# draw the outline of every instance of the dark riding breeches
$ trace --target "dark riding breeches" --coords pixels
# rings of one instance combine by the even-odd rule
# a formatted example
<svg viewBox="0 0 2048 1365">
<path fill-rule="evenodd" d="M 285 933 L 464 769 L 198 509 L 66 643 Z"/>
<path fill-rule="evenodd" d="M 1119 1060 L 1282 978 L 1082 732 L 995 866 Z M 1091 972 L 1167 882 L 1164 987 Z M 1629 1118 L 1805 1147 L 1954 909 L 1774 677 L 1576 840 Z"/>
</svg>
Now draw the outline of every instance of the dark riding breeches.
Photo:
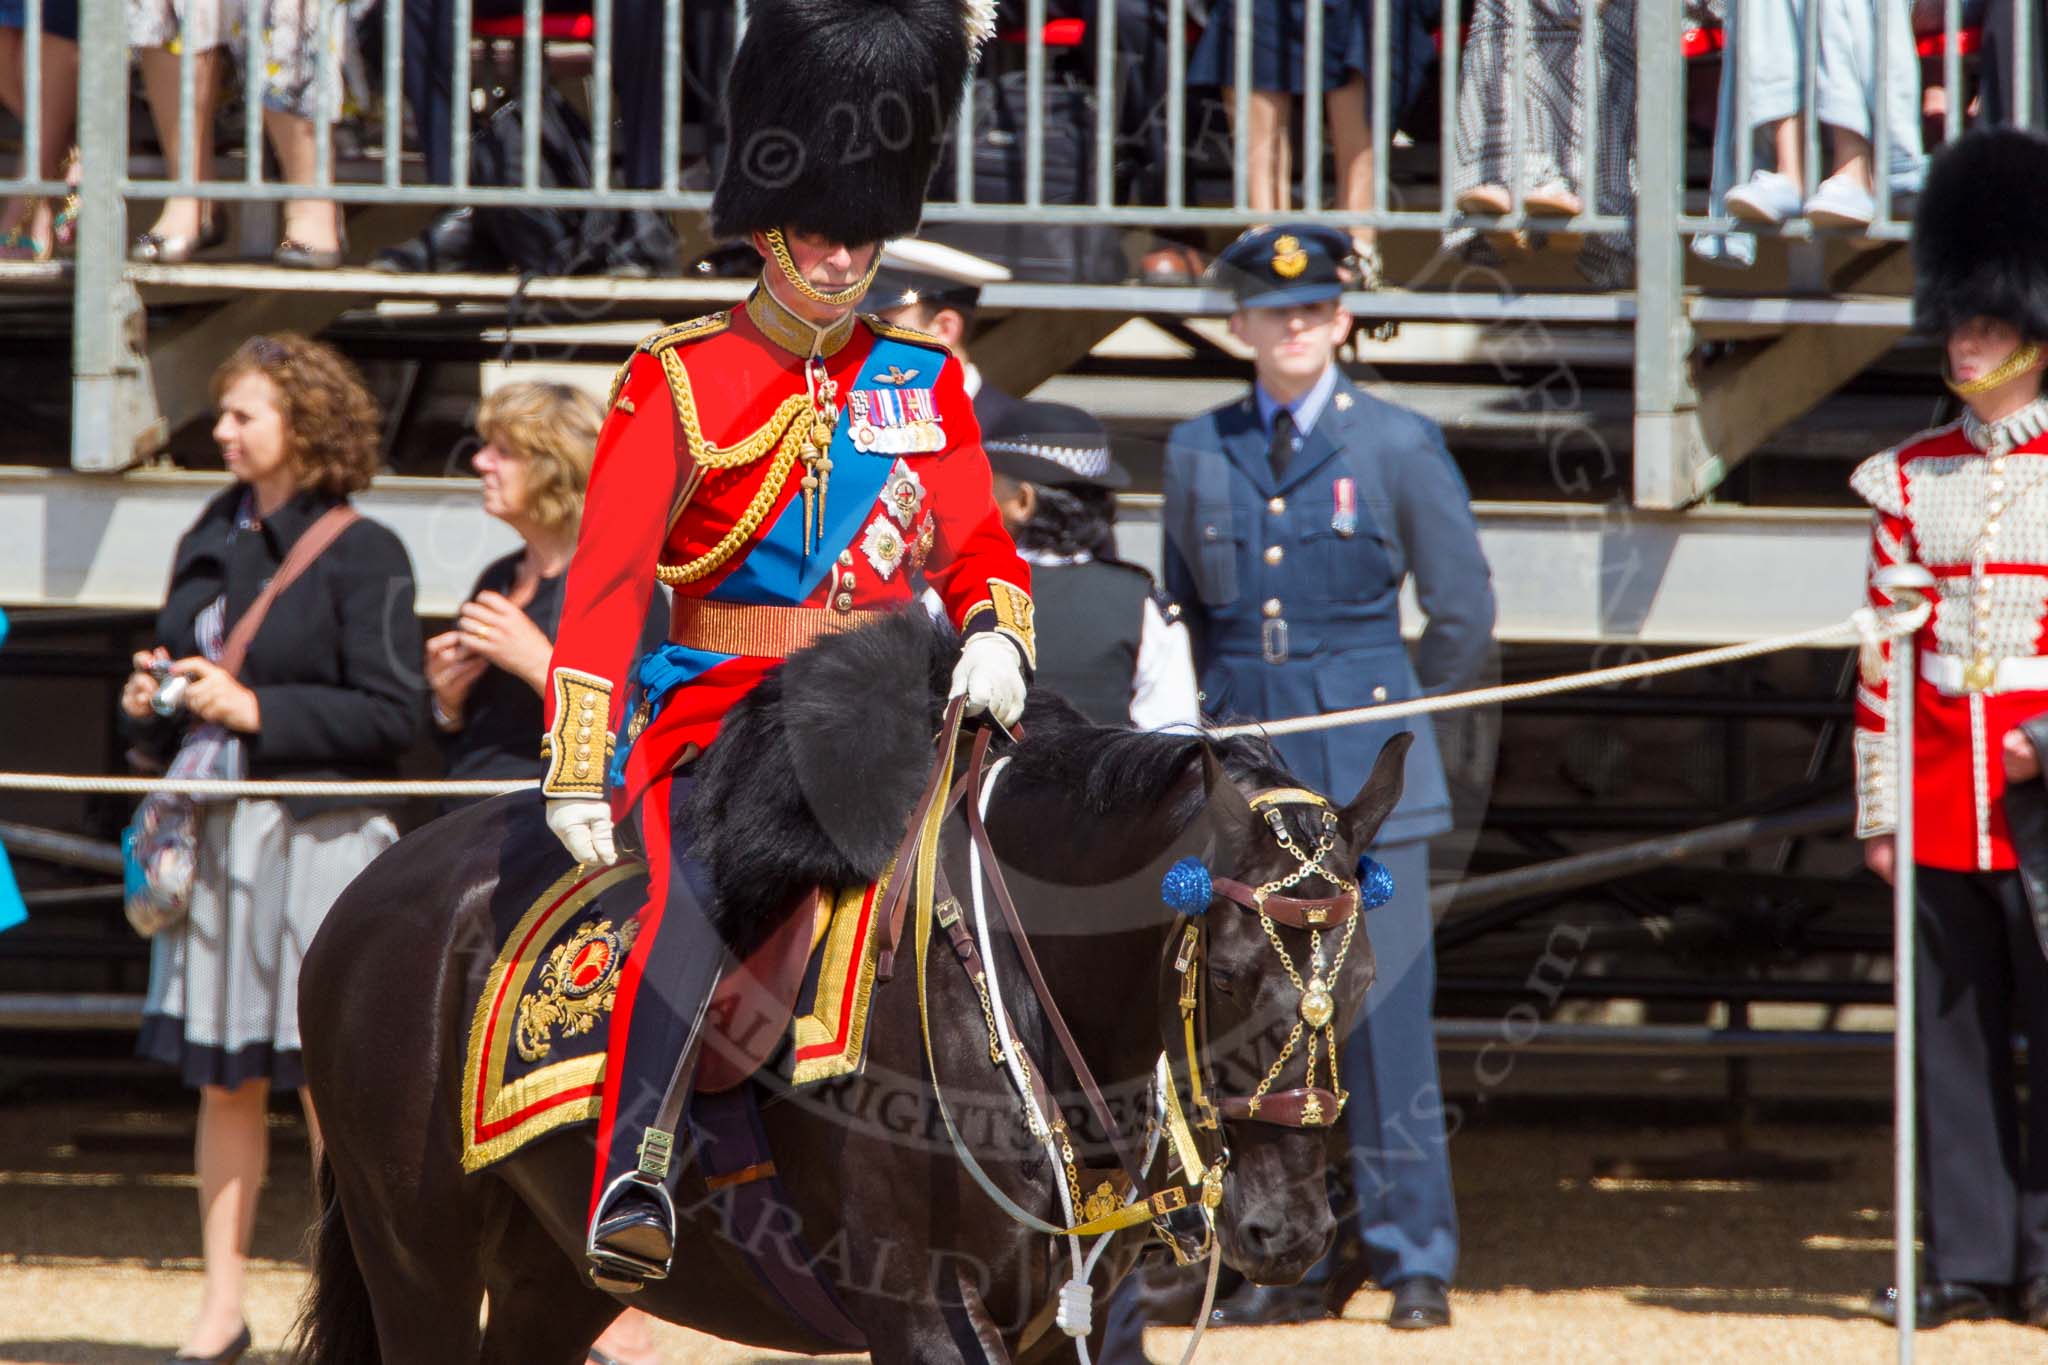
<svg viewBox="0 0 2048 1365">
<path fill-rule="evenodd" d="M 648 901 L 638 917 L 638 932 L 623 969 L 611 1018 L 603 1102 L 597 1133 L 598 1158 L 592 1190 L 592 1213 L 603 1193 L 618 1177 L 636 1169 L 641 1138 L 655 1118 L 695 1017 L 715 987 L 728 955 L 708 917 L 714 899 L 707 868 L 689 852 L 694 840 L 684 812 L 695 780 L 686 770 L 651 784 L 632 815 L 649 867 Z"/>
</svg>

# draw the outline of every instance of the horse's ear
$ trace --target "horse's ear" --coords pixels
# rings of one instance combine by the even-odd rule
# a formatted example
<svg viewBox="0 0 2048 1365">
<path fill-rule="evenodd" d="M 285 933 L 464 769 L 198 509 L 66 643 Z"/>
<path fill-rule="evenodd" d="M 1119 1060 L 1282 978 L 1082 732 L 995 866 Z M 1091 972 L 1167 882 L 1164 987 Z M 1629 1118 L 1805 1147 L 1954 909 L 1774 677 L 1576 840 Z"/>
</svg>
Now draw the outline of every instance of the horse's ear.
<svg viewBox="0 0 2048 1365">
<path fill-rule="evenodd" d="M 1218 869 L 1233 868 L 1243 849 L 1249 844 L 1257 823 L 1256 814 L 1235 783 L 1228 775 L 1212 749 L 1205 744 L 1202 750 L 1203 781 L 1207 795 L 1206 809 L 1211 826 L 1219 841 L 1211 860 L 1212 866 Z"/>
<path fill-rule="evenodd" d="M 1369 847 L 1384 821 L 1397 804 L 1403 789 L 1406 755 L 1414 740 L 1413 733 L 1405 730 L 1391 737 L 1382 748 L 1371 773 L 1355 797 L 1339 813 L 1343 829 L 1350 847 L 1362 850 Z"/>
</svg>

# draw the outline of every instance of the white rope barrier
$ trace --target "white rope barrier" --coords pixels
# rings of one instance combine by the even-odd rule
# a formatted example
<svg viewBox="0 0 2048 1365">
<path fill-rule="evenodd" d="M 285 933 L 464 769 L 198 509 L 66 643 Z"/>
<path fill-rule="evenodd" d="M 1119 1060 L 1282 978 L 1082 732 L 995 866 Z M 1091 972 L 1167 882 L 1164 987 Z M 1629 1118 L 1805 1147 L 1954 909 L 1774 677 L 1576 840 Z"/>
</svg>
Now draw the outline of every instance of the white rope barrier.
<svg viewBox="0 0 2048 1365">
<path fill-rule="evenodd" d="M 1882 615 L 1862 608 L 1840 623 L 1805 631 L 1536 681 L 1470 690 L 1321 714 L 1212 728 L 1206 732 L 1220 738 L 1253 735 L 1271 737 L 1519 701 L 1639 680 L 1798 649 L 1858 644 L 1869 649 L 1888 639 L 1910 635 L 1925 622 L 1931 607 L 1924 602 L 1902 606 Z M 75 795 L 142 795 L 158 792 L 217 798 L 363 797 L 368 798 L 490 796 L 537 788 L 537 780 L 428 780 L 379 782 L 191 779 L 0 772 L 0 791 L 48 792 Z"/>
<path fill-rule="evenodd" d="M 142 795 L 161 792 L 197 797 L 256 798 L 327 797 L 339 796 L 383 798 L 457 796 L 488 796 L 536 788 L 539 780 L 492 780 L 326 781 L 184 779 L 0 772 L 0 790 L 87 795 Z"/>
<path fill-rule="evenodd" d="M 1923 604 L 1879 616 L 1863 608 L 1842 622 L 1824 627 L 1645 661 L 1523 683 L 1502 685 L 1313 715 L 1211 728 L 1208 733 L 1219 738 L 1255 735 L 1273 737 L 1512 702 L 1591 689 L 1799 649 L 1854 644 L 1868 646 L 1879 640 L 1911 635 L 1927 618 L 1929 607 Z"/>
</svg>

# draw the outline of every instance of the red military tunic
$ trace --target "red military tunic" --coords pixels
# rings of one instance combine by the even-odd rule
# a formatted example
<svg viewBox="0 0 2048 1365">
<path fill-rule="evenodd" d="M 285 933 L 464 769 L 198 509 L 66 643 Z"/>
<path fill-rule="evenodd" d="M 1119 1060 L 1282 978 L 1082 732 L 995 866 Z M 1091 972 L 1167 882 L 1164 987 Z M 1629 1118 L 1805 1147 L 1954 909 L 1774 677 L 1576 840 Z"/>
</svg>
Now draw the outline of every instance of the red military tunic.
<svg viewBox="0 0 2048 1365">
<path fill-rule="evenodd" d="M 844 624 L 910 603 L 929 584 L 963 633 L 999 629 L 1032 661 L 1030 580 L 993 503 L 988 466 L 959 363 L 933 338 L 851 314 L 823 336 L 775 302 L 763 286 L 740 308 L 684 323 L 645 341 L 621 373 L 599 441 L 551 665 L 543 746 L 550 760 L 543 791 L 552 797 L 601 795 L 612 732 L 620 727 L 633 648 L 659 571 L 673 587 L 670 641 L 658 682 L 666 697 L 650 723 L 642 706 L 619 742 L 632 745 L 614 801 L 621 812 L 673 767 L 687 745 L 709 746 L 729 708 L 769 674 L 815 623 L 810 612 Z M 805 428 L 819 404 L 842 413 L 830 461 L 808 500 Z M 677 453 L 688 447 L 698 471 L 686 487 Z M 814 349 L 822 361 L 817 378 L 805 374 Z"/>
<path fill-rule="evenodd" d="M 1933 614 L 1912 643 L 1921 656 L 1915 699 L 1915 861 L 1956 872 L 2006 870 L 2017 865 L 2003 814 L 2002 740 L 2019 723 L 2048 707 L 2048 531 L 2048 403 L 2038 402 L 1991 427 L 1970 416 L 1921 434 L 1860 464 L 1850 484 L 1874 509 L 1870 570 L 1908 562 L 1924 566 L 1935 578 Z M 1864 678 L 1858 690 L 1855 736 L 1859 838 L 1892 832 L 1897 812 L 1888 675 L 1880 681 Z M 1872 583 L 1871 603 L 1888 607 L 1892 599 Z"/>
</svg>

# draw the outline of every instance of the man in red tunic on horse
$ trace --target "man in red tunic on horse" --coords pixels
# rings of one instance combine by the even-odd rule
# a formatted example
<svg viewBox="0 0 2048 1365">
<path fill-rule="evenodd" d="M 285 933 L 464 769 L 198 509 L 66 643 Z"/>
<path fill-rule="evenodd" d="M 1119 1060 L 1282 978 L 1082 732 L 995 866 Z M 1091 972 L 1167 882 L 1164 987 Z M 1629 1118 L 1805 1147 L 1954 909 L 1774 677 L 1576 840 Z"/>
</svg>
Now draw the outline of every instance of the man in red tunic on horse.
<svg viewBox="0 0 2048 1365">
<path fill-rule="evenodd" d="M 692 1084 L 706 1007 L 728 954 L 712 925 L 710 881 L 690 851 L 690 761 L 714 741 L 727 710 L 809 640 L 908 605 L 924 585 L 935 589 L 965 640 L 951 692 L 1006 726 L 1021 715 L 1034 648 L 1029 580 L 990 497 L 990 475 L 959 363 L 935 339 L 855 314 L 886 240 L 915 232 L 935 156 L 992 16 L 958 0 L 763 0 L 755 5 L 726 83 L 728 146 L 710 217 L 718 238 L 750 240 L 764 259 L 763 277 L 743 306 L 674 326 L 643 341 L 616 381 L 595 463 L 549 676 L 546 736 L 548 823 L 579 863 L 616 859 L 615 819 L 648 857 L 650 888 L 612 1017 L 587 1250 L 597 1284 L 618 1293 L 668 1274 L 677 1230 L 669 1189 L 678 1121 Z M 657 579 L 674 590 L 668 645 L 633 662 L 631 652 Z"/>
</svg>

